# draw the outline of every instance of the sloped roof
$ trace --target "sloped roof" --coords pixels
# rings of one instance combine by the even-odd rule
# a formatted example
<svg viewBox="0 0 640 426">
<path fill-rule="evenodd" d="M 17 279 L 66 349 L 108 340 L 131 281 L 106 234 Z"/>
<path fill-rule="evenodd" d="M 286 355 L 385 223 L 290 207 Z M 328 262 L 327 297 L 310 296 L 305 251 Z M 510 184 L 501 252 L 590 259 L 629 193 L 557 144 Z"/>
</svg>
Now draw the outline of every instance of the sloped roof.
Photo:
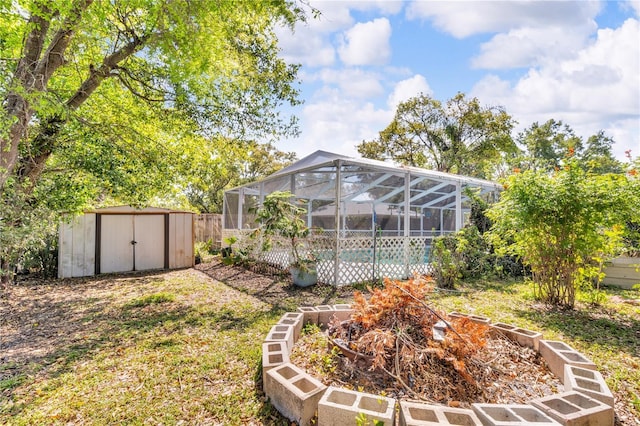
<svg viewBox="0 0 640 426">
<path fill-rule="evenodd" d="M 498 189 L 502 189 L 502 185 L 496 182 L 470 177 L 410 166 L 399 166 L 382 161 L 362 158 L 355 158 L 344 155 L 319 150 L 274 173 L 267 178 L 289 174 L 316 167 L 329 165 L 338 160 L 351 164 L 372 166 L 379 169 L 399 171 L 407 171 L 425 176 L 444 179 L 448 181 L 476 185 Z"/>
<path fill-rule="evenodd" d="M 320 150 L 318 150 L 311 154 L 276 172 L 271 175 L 272 176 L 282 175 L 320 165 L 337 160 L 350 160 L 351 158 L 343 155 Z"/>
</svg>

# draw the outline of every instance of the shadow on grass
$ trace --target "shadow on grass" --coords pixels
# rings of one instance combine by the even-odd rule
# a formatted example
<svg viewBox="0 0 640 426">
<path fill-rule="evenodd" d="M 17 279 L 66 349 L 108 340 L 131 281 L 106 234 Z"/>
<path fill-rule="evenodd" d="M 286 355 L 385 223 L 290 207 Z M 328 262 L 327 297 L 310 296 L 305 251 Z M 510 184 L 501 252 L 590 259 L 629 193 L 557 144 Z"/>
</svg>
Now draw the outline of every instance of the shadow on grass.
<svg viewBox="0 0 640 426">
<path fill-rule="evenodd" d="M 465 280 L 463 285 L 459 286 L 458 290 L 462 293 L 470 291 L 493 291 L 505 294 L 517 294 L 520 290 L 517 288 L 523 283 L 523 279 L 515 279 L 510 279 L 469 279 Z"/>
<path fill-rule="evenodd" d="M 263 302 L 269 304 L 275 311 L 282 312 L 295 310 L 300 306 L 310 306 L 341 303 L 349 303 L 353 298 L 354 289 L 350 286 L 338 287 L 325 284 L 319 284 L 303 288 L 293 285 L 289 273 L 276 272 L 271 269 L 250 270 L 240 266 L 228 265 L 223 264 L 219 259 L 214 259 L 210 263 L 197 265 L 196 269 L 215 280 L 219 281 L 232 288 L 256 298 Z"/>
<path fill-rule="evenodd" d="M 116 357 L 123 351 L 140 344 L 151 350 L 170 351 L 181 342 L 172 337 L 187 328 L 196 326 L 223 331 L 235 330 L 241 332 L 264 323 L 278 315 L 272 311 L 252 310 L 247 307 L 227 307 L 209 309 L 205 306 L 192 307 L 172 301 L 169 297 L 150 295 L 135 300 L 122 306 L 98 310 L 90 309 L 82 315 L 73 315 L 73 306 L 50 300 L 40 303 L 38 309 L 50 311 L 50 323 L 38 326 L 44 335 L 34 335 L 29 347 L 22 351 L 27 354 L 9 368 L 0 369 L 0 424 L 4 416 L 17 416 L 33 403 L 36 397 L 33 393 L 21 395 L 11 402 L 18 387 L 29 386 L 37 380 L 47 377 L 46 392 L 49 393 L 64 385 L 64 380 L 56 380 L 65 374 L 73 372 L 79 362 L 88 363 L 98 355 L 106 357 Z M 3 339 L 3 347 L 10 350 L 14 345 L 24 344 L 19 336 L 10 341 Z M 38 355 L 40 346 L 47 344 L 47 356 Z M 66 321 L 63 334 L 54 327 Z M 55 326 L 44 332 L 51 325 Z M 52 336 L 47 341 L 46 335 Z"/>
<path fill-rule="evenodd" d="M 576 341 L 605 346 L 614 351 L 621 351 L 636 357 L 640 356 L 640 319 L 636 318 L 600 307 L 594 307 L 577 310 L 542 309 L 517 309 L 513 312 L 520 317 L 525 318 L 538 324 L 544 329 L 553 330 Z"/>
<path fill-rule="evenodd" d="M 262 361 L 260 362 L 254 372 L 253 378 L 255 399 L 262 402 L 259 409 L 256 414 L 256 419 L 260 420 L 262 425 L 278 425 L 287 426 L 292 423 L 280 413 L 267 399 L 264 389 Z"/>
</svg>

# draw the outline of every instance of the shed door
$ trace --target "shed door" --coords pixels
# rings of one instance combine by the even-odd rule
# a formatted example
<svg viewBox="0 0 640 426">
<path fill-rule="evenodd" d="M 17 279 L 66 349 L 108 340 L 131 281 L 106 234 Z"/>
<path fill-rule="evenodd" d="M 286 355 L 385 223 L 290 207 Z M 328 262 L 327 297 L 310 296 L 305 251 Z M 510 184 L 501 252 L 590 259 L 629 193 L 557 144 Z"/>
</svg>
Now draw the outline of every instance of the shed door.
<svg viewBox="0 0 640 426">
<path fill-rule="evenodd" d="M 100 272 L 105 273 L 130 271 L 134 270 L 134 245 L 131 244 L 134 234 L 134 223 L 132 215 L 102 215 L 101 220 L 100 262 Z"/>
<path fill-rule="evenodd" d="M 123 272 L 136 270 L 159 269 L 165 267 L 164 256 L 165 246 L 164 215 L 113 215 L 103 214 L 101 218 L 100 273 Z"/>
<path fill-rule="evenodd" d="M 136 270 L 160 269 L 164 267 L 164 254 L 165 234 L 164 230 L 165 222 L 164 215 L 136 215 L 134 218 L 134 239 L 136 242 L 134 250 L 135 254 L 134 258 L 135 262 L 134 266 Z"/>
</svg>

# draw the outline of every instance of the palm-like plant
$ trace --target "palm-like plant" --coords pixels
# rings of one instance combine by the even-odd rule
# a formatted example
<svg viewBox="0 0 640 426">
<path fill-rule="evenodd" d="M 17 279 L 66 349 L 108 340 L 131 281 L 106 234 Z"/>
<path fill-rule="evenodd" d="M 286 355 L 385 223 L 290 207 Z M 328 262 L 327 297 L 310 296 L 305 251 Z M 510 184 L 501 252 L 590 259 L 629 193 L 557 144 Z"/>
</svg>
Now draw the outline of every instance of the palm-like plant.
<svg viewBox="0 0 640 426">
<path fill-rule="evenodd" d="M 308 211 L 302 206 L 303 200 L 294 201 L 294 195 L 287 191 L 277 191 L 267 196 L 260 207 L 256 211 L 256 220 L 261 226 L 261 230 L 266 237 L 263 243 L 263 250 L 268 251 L 272 247 L 271 236 L 281 236 L 289 241 L 290 248 L 293 261 L 290 266 L 304 270 L 310 270 L 315 260 L 313 256 L 300 252 L 301 240 L 310 235 L 310 230 L 302 216 Z"/>
</svg>

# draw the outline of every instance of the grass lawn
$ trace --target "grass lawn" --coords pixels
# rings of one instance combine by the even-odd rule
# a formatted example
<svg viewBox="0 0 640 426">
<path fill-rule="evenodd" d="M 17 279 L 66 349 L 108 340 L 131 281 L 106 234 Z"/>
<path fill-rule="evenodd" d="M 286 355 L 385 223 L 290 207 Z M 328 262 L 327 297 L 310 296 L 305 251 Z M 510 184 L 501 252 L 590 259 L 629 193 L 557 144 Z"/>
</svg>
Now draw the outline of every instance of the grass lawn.
<svg viewBox="0 0 640 426">
<path fill-rule="evenodd" d="M 279 280 L 263 277 L 258 286 L 246 285 L 256 280 L 256 275 L 220 267 L 214 276 L 225 281 L 228 286 L 194 269 L 147 275 L 112 276 L 54 281 L 13 286 L 0 302 L 0 424 L 18 425 L 27 424 L 289 424 L 267 403 L 261 390 L 260 351 L 264 336 L 283 313 L 300 305 L 349 302 L 350 290 L 337 291 L 326 286 L 295 290 Z M 596 308 L 584 306 L 573 312 L 549 310 L 536 305 L 528 296 L 527 286 L 521 283 L 476 283 L 462 287 L 463 293 L 436 294 L 431 302 L 440 308 L 479 314 L 535 330 L 543 330 L 547 339 L 562 339 L 596 362 L 616 397 L 621 424 L 640 425 L 640 307 L 619 300 L 638 297 L 638 292 L 608 291 L 609 301 Z"/>
</svg>

